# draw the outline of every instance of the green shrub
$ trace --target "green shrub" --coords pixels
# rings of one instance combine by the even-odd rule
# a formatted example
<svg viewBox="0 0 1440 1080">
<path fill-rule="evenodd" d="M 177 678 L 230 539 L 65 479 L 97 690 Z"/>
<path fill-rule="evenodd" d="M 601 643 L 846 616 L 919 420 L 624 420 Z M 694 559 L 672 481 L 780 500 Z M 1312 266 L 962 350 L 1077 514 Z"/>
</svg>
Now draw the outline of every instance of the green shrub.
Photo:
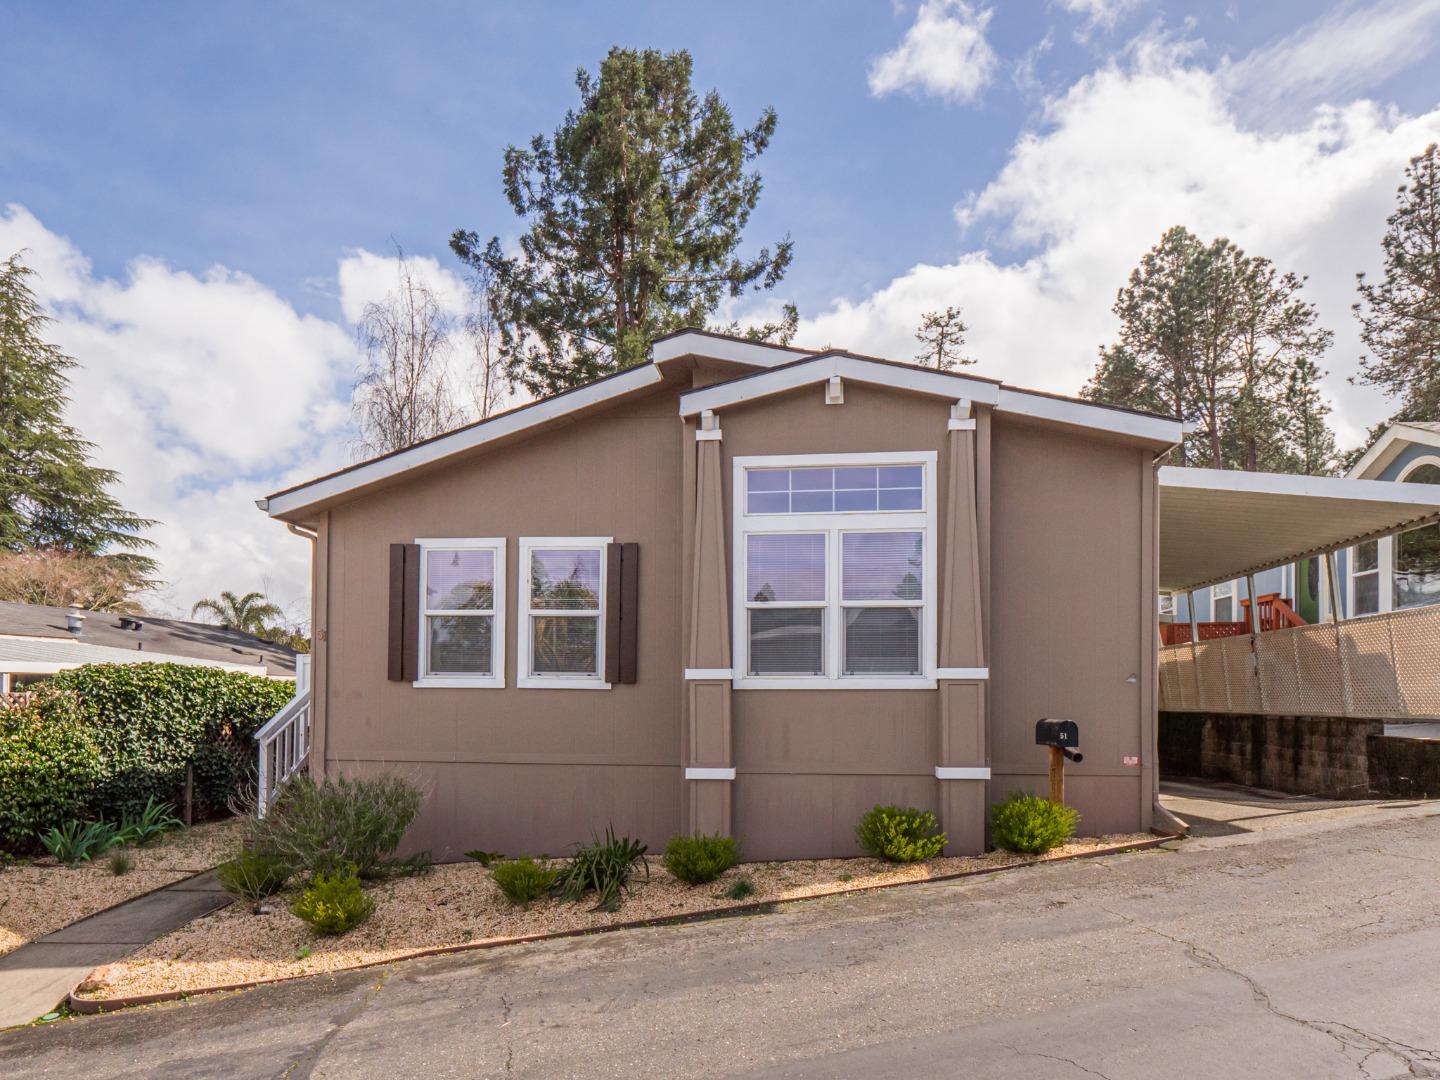
<svg viewBox="0 0 1440 1080">
<path fill-rule="evenodd" d="M 120 842 L 143 846 L 157 839 L 166 832 L 184 827 L 183 822 L 174 815 L 175 806 L 171 803 L 157 803 L 152 796 L 138 815 L 123 817 L 119 828 Z"/>
<path fill-rule="evenodd" d="M 1074 835 L 1081 816 L 1073 808 L 1041 797 L 1014 792 L 1004 802 L 993 805 L 991 811 L 991 838 L 996 847 L 1015 852 L 1034 854 L 1044 853 L 1064 843 Z"/>
<path fill-rule="evenodd" d="M 363 891 L 354 867 L 345 867 L 330 873 L 318 873 L 301 894 L 292 901 L 289 909 L 320 935 L 336 935 L 345 933 L 367 919 L 374 910 L 375 901 Z"/>
<path fill-rule="evenodd" d="M 507 899 L 515 905 L 527 905 L 548 891 L 559 875 L 559 869 L 537 862 L 528 857 L 496 861 L 490 869 L 493 880 Z"/>
<path fill-rule="evenodd" d="M 140 814 L 149 800 L 175 800 L 183 786 L 187 762 L 194 765 L 194 799 L 198 817 L 224 814 L 229 801 L 255 778 L 256 755 L 251 735 L 283 706 L 294 690 L 290 684 L 244 673 L 199 666 L 145 663 L 132 665 L 90 665 L 60 673 L 51 682 L 54 692 L 70 692 L 99 755 L 100 767 L 88 805 L 97 816 L 112 820 Z"/>
<path fill-rule="evenodd" d="M 733 837 L 718 835 L 674 836 L 667 844 L 662 859 L 663 866 L 674 876 L 692 885 L 707 883 L 713 881 L 739 861 L 740 855 L 739 845 Z"/>
<path fill-rule="evenodd" d="M 372 878 L 413 867 L 412 861 L 391 858 L 419 809 L 424 795 L 416 785 L 396 775 L 368 778 L 327 777 L 320 781 L 301 775 L 283 784 L 265 817 L 251 824 L 249 847 L 278 859 L 293 873 L 312 875 L 351 866 L 363 878 Z"/>
<path fill-rule="evenodd" d="M 35 699 L 27 706 L 0 710 L 0 849 L 15 852 L 35 851 L 37 834 L 83 814 L 101 767 L 99 754 L 86 726 L 79 721 L 78 703 L 73 695 L 46 687 L 37 691 Z"/>
<path fill-rule="evenodd" d="M 743 900 L 754 894 L 756 890 L 752 880 L 748 877 L 741 877 L 734 881 L 726 890 L 725 895 L 732 900 Z"/>
<path fill-rule="evenodd" d="M 128 873 L 133 867 L 133 857 L 128 848 L 122 847 L 114 849 L 109 857 L 108 864 L 111 873 L 116 876 L 122 876 Z"/>
<path fill-rule="evenodd" d="M 279 891 L 290 876 L 287 868 L 278 859 L 243 848 L 237 857 L 217 867 L 217 878 L 222 888 L 228 893 L 255 906 L 261 901 Z"/>
<path fill-rule="evenodd" d="M 482 867 L 489 868 L 495 863 L 505 858 L 504 854 L 498 851 L 489 851 L 481 849 L 475 849 L 464 853 L 466 857 L 479 862 Z"/>
<path fill-rule="evenodd" d="M 89 861 L 116 845 L 119 835 L 115 825 L 103 822 L 82 822 L 72 819 L 39 835 L 40 844 L 58 861 L 69 866 L 74 866 L 83 861 Z"/>
<path fill-rule="evenodd" d="M 864 815 L 856 827 L 856 836 L 861 847 L 875 857 L 901 863 L 923 861 L 940 856 L 947 839 L 932 812 L 889 805 L 877 805 Z"/>
<path fill-rule="evenodd" d="M 596 910 L 613 911 L 619 908 L 621 892 L 628 891 L 629 880 L 638 864 L 644 868 L 648 881 L 649 867 L 645 855 L 647 845 L 627 837 L 617 839 L 611 827 L 607 826 L 604 841 L 597 836 L 589 845 L 577 845 L 572 859 L 560 872 L 553 887 L 563 899 L 578 903 L 587 892 L 594 891 L 597 895 Z"/>
</svg>

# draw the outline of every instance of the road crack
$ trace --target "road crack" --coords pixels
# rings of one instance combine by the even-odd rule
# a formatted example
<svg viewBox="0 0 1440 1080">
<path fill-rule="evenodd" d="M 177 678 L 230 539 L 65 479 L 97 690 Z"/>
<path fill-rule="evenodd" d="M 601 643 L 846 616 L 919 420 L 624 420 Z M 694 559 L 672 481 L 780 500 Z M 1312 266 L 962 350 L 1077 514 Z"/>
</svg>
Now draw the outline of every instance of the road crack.
<svg viewBox="0 0 1440 1080">
<path fill-rule="evenodd" d="M 387 967 L 382 972 L 379 980 L 366 995 L 350 1006 L 336 1018 L 329 1029 L 303 1052 L 291 1059 L 277 1075 L 277 1080 L 308 1080 L 312 1075 L 319 1058 L 337 1036 L 371 1007 L 395 969 Z"/>
<path fill-rule="evenodd" d="M 1345 1051 L 1360 1051 L 1364 1054 L 1359 1063 L 1360 1071 L 1367 1074 L 1363 1064 L 1376 1053 L 1385 1053 L 1402 1062 L 1413 1077 L 1440 1077 L 1440 1071 L 1429 1066 L 1440 1064 L 1440 1050 L 1412 1046 L 1370 1031 L 1338 1021 L 1305 1018 L 1289 1012 L 1276 1005 L 1270 994 L 1255 978 L 1223 961 L 1215 954 L 1191 941 L 1168 933 L 1121 912 L 1101 906 L 1102 910 L 1137 928 L 1184 948 L 1189 959 L 1200 966 L 1223 973 L 1244 983 L 1250 991 L 1254 1001 L 1275 1017 L 1324 1035 L 1336 1042 Z"/>
<path fill-rule="evenodd" d="M 1103 1080 L 1112 1080 L 1107 1074 L 1081 1064 L 1073 1059 L 1057 1055 L 1030 1050 L 1023 1050 L 1011 1044 L 1002 1044 L 1019 1056 L 1039 1058 L 1069 1065 L 1073 1068 L 1085 1074 L 1099 1077 Z"/>
</svg>

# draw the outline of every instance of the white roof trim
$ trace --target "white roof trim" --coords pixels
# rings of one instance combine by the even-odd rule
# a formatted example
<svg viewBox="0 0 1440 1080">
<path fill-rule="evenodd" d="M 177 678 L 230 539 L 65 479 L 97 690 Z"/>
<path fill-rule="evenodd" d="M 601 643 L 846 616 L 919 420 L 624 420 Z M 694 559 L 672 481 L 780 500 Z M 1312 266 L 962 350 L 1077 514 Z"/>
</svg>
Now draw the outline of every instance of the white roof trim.
<svg viewBox="0 0 1440 1080">
<path fill-rule="evenodd" d="M 170 663 L 185 666 L 210 667 L 265 676 L 268 670 L 262 665 L 213 660 L 96 644 L 80 640 L 19 635 L 0 635 L 0 672 L 18 675 L 50 675 L 89 664 L 113 663 L 117 664 Z"/>
<path fill-rule="evenodd" d="M 824 354 L 809 360 L 688 392 L 680 396 L 680 415 L 686 417 L 808 385 L 825 382 L 836 376 L 857 382 L 896 387 L 953 399 L 966 398 L 992 405 L 998 402 L 998 385 L 918 367 L 882 363 L 842 354 Z"/>
<path fill-rule="evenodd" d="M 990 405 L 1001 411 L 1074 426 L 1126 434 L 1164 444 L 1178 443 L 1184 431 L 1180 422 L 998 385 L 957 374 L 839 354 L 825 354 L 777 369 L 706 387 L 680 395 L 680 415 L 690 416 L 838 377 L 859 382 L 899 388 L 957 400 L 964 399 Z"/>
<path fill-rule="evenodd" d="M 1165 466 L 1158 470 L 1161 488 L 1183 488 L 1285 495 L 1411 505 L 1421 509 L 1440 508 L 1440 491 L 1432 485 L 1404 485 L 1394 482 L 1338 477 Z"/>
<path fill-rule="evenodd" d="M 1402 442 L 1408 445 L 1423 445 L 1440 448 L 1440 433 L 1400 422 L 1390 426 L 1355 464 L 1347 474 L 1350 478 L 1368 479 L 1383 470 L 1405 448 L 1394 444 Z"/>
<path fill-rule="evenodd" d="M 327 499 L 348 493 L 422 465 L 438 461 L 588 407 L 593 406 L 661 382 L 663 377 L 654 364 L 645 364 L 606 379 L 504 414 L 336 475 L 314 481 L 265 500 L 264 508 L 272 518 Z"/>
<path fill-rule="evenodd" d="M 695 330 L 687 330 L 655 342 L 652 347 L 652 361 L 658 364 L 684 356 L 692 356 L 729 361 L 757 367 L 769 368 L 787 364 L 814 354 L 813 350 L 797 349 L 760 343 L 711 334 Z"/>
</svg>

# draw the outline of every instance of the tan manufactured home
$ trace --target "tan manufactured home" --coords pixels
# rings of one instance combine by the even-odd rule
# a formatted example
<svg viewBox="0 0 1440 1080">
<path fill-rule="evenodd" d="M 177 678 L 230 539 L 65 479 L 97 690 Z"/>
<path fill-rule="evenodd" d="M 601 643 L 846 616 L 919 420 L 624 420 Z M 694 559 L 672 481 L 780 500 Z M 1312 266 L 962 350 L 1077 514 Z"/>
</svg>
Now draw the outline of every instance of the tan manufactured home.
<svg viewBox="0 0 1440 1080">
<path fill-rule="evenodd" d="M 854 824 L 876 802 L 934 809 L 958 854 L 984 849 L 986 806 L 1013 789 L 1043 790 L 1047 753 L 1033 744 L 1037 719 L 1077 720 L 1085 761 L 1070 767 L 1067 792 L 1089 834 L 1149 828 L 1155 793 L 1157 457 L 1181 439 L 1178 422 L 1011 387 L 998 381 L 829 351 L 811 353 L 688 330 L 655 343 L 652 362 L 269 497 L 268 513 L 315 537 L 312 771 L 410 774 L 430 792 L 408 843 L 449 859 L 472 847 L 557 855 L 608 824 L 657 846 L 679 831 L 730 832 L 753 859 L 855 855 Z"/>
</svg>

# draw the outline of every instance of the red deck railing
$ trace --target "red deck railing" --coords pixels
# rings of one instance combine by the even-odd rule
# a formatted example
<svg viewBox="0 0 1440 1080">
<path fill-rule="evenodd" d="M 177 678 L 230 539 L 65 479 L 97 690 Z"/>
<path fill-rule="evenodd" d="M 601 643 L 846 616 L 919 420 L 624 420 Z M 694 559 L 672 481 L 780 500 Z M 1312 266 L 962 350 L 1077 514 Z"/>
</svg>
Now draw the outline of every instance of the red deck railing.
<svg viewBox="0 0 1440 1080">
<path fill-rule="evenodd" d="M 1260 630 L 1264 632 L 1291 627 L 1306 625 L 1306 621 L 1296 613 L 1290 603 L 1278 594 L 1263 594 L 1258 597 Z M 1198 623 L 1199 639 L 1203 641 L 1226 637 L 1250 634 L 1249 611 L 1250 600 L 1246 599 L 1240 602 L 1244 618 L 1240 621 Z M 1188 643 L 1191 639 L 1189 624 L 1180 622 L 1161 624 L 1162 645 L 1172 645 Z"/>
</svg>

